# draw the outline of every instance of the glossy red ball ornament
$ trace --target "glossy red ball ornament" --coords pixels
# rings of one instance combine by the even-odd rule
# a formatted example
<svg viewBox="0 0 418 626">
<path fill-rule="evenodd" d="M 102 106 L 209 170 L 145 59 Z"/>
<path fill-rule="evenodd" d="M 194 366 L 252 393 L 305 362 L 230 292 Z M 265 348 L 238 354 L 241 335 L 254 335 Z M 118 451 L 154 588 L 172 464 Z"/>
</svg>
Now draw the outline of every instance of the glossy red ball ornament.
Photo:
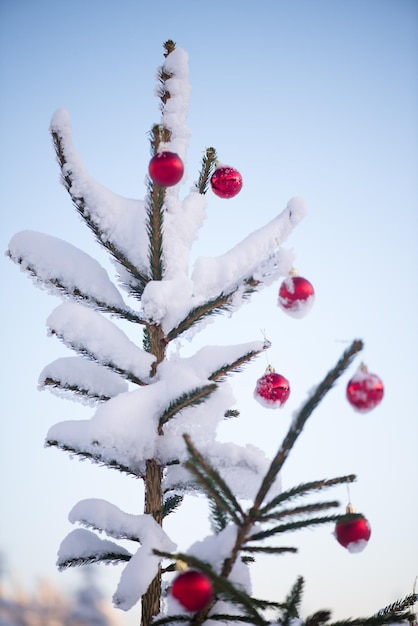
<svg viewBox="0 0 418 626">
<path fill-rule="evenodd" d="M 213 590 L 211 581 L 203 574 L 195 570 L 188 570 L 178 575 L 173 582 L 171 588 L 171 594 L 187 611 L 198 611 L 205 608 L 209 603 L 211 599 Z"/>
<path fill-rule="evenodd" d="M 256 400 L 266 408 L 279 408 L 283 406 L 287 400 L 290 394 L 290 387 L 289 382 L 286 378 L 279 374 L 277 374 L 272 366 L 268 366 L 265 373 L 261 378 L 257 380 L 254 396 Z"/>
<path fill-rule="evenodd" d="M 352 553 L 361 552 L 366 546 L 371 534 L 371 529 L 368 520 L 363 516 L 359 516 L 351 521 L 342 521 L 337 523 L 335 529 L 335 536 L 338 542 Z M 354 509 L 349 504 L 347 507 L 347 513 L 354 513 Z"/>
<path fill-rule="evenodd" d="M 219 197 L 225 199 L 231 198 L 237 195 L 241 190 L 243 183 L 241 174 L 235 169 L 229 166 L 218 166 L 215 170 L 210 180 L 211 188 L 214 193 Z"/>
<path fill-rule="evenodd" d="M 288 314 L 297 318 L 302 318 L 310 311 L 313 305 L 315 295 L 313 285 L 306 279 L 297 275 L 291 275 L 283 281 L 280 287 L 278 297 L 278 305 Z"/>
<path fill-rule="evenodd" d="M 365 365 L 361 364 L 357 371 L 347 384 L 346 395 L 348 401 L 358 412 L 368 412 L 377 406 L 382 400 L 384 393 L 384 387 L 382 381 L 377 375 L 370 373 Z"/>
<path fill-rule="evenodd" d="M 153 182 L 162 187 L 169 187 L 177 184 L 183 176 L 184 170 L 183 160 L 175 153 L 167 151 L 163 151 L 154 155 L 149 164 L 149 174 Z"/>
</svg>

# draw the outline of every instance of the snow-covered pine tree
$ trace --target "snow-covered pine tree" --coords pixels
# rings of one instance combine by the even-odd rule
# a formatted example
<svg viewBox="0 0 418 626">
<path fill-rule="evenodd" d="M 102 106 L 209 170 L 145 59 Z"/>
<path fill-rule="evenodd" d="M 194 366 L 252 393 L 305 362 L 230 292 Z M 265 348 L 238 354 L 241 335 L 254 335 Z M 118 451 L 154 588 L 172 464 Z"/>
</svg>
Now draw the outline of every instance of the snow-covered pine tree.
<svg viewBox="0 0 418 626">
<path fill-rule="evenodd" d="M 127 611 L 142 599 L 141 624 L 212 624 L 217 623 L 288 624 L 297 616 L 303 581 L 298 580 L 286 600 L 277 604 L 251 597 L 248 565 L 256 552 L 278 554 L 296 549 L 264 544 L 274 538 L 285 531 L 340 520 L 347 517 L 323 513 L 339 504 L 331 500 L 303 505 L 293 503 L 301 497 L 354 479 L 353 475 L 310 482 L 281 493 L 279 473 L 309 415 L 363 346 L 360 340 L 353 343 L 298 412 L 275 458 L 270 462 L 260 450 L 217 441 L 217 426 L 230 412 L 234 402 L 226 377 L 267 349 L 269 343 L 260 341 L 234 346 L 206 346 L 187 359 L 171 349 L 172 342 L 191 331 L 197 332 L 217 313 L 232 313 L 253 295 L 291 271 L 294 255 L 280 247 L 306 213 L 303 201 L 294 197 L 277 217 L 219 257 L 197 259 L 190 269 L 190 251 L 205 217 L 206 192 L 217 162 L 216 150 L 207 148 L 196 183 L 180 198 L 181 184 L 162 186 L 149 178 L 145 201 L 127 199 L 111 192 L 89 176 L 73 146 L 69 116 L 63 109 L 53 115 L 51 133 L 64 184 L 80 216 L 109 255 L 117 272 L 118 288 L 97 261 L 69 243 L 47 235 L 26 231 L 13 236 L 7 254 L 42 285 L 65 300 L 48 318 L 48 329 L 79 356 L 58 359 L 44 368 L 39 381 L 46 388 L 67 391 L 98 402 L 91 420 L 59 422 L 47 433 L 47 444 L 138 478 L 144 485 L 144 514 L 132 515 L 103 500 L 91 499 L 78 502 L 71 511 L 68 519 L 85 527 L 72 531 L 61 543 L 58 558 L 59 568 L 98 562 L 126 563 L 113 599 L 116 606 Z M 189 92 L 187 54 L 170 41 L 164 43 L 165 59 L 158 75 L 158 93 L 161 104 L 161 121 L 150 132 L 152 156 L 171 151 L 185 163 L 190 133 L 186 123 Z M 163 529 L 164 518 L 180 506 L 184 494 L 204 491 L 212 510 L 213 533 L 181 554 Z M 178 563 L 198 569 L 211 584 L 212 596 L 202 609 L 187 611 L 169 594 L 162 597 L 162 584 Z M 143 347 L 136 345 L 117 325 L 118 317 L 143 330 Z M 405 604 L 370 620 L 375 625 L 405 618 Z M 328 622 L 329 614 L 320 611 L 305 622 L 312 625 Z M 130 552 L 113 540 L 131 540 L 136 547 Z M 266 607 L 278 614 L 271 620 L 264 616 Z M 241 508 L 243 499 L 253 502 L 248 509 Z M 105 532 L 111 539 L 101 539 L 95 531 Z"/>
</svg>

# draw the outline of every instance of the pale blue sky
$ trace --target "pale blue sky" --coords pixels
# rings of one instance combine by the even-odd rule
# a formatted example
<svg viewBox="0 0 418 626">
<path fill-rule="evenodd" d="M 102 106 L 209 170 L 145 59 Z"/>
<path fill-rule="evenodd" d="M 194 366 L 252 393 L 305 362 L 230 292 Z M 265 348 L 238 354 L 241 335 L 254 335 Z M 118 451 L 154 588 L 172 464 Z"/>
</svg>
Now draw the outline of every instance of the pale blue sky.
<svg viewBox="0 0 418 626">
<path fill-rule="evenodd" d="M 156 67 L 162 62 L 162 43 L 170 37 L 189 52 L 192 95 L 188 124 L 192 130 L 188 166 L 192 183 L 205 147 L 214 145 L 221 159 L 239 169 L 245 182 L 241 194 L 229 202 L 210 196 L 208 218 L 195 251 L 200 254 L 219 254 L 276 215 L 293 195 L 304 196 L 310 212 L 287 245 L 297 252 L 297 267 L 314 285 L 318 296 L 310 316 L 302 320 L 289 319 L 277 309 L 275 285 L 229 320 L 219 318 L 195 343 L 228 343 L 259 339 L 263 330 L 273 343 L 268 359 L 292 382 L 292 396 L 282 413 L 267 412 L 257 405 L 248 391 L 266 368 L 261 359 L 233 380 L 242 423 L 229 423 L 224 436 L 257 444 L 272 455 L 286 430 L 289 417 L 353 338 L 361 337 L 366 345 L 362 360 L 385 382 L 386 394 L 382 406 L 366 416 L 353 413 L 343 397 L 347 375 L 313 416 L 284 473 L 285 484 L 354 472 L 360 478 L 351 491 L 353 503 L 370 519 L 373 535 L 364 554 L 350 555 L 334 541 L 328 528 L 291 536 L 288 541 L 301 548 L 297 556 L 261 560 L 255 568 L 255 593 L 280 601 L 299 574 L 306 574 L 305 612 L 329 606 L 339 618 L 371 613 L 410 591 L 418 571 L 417 511 L 417 452 L 418 430 L 417 374 L 418 96 L 418 4 L 411 0 L 275 0 L 250 3 L 214 0 L 210 4 L 181 1 L 25 1 L 3 0 L 1 7 L 1 243 L 4 251 L 15 232 L 29 228 L 61 237 L 103 259 L 59 183 L 59 174 L 48 132 L 50 117 L 59 106 L 70 110 L 75 143 L 92 175 L 119 194 L 142 198 L 149 155 L 147 132 L 160 115 L 153 92 Z M 30 585 L 37 576 L 52 577 L 64 586 L 72 584 L 72 575 L 55 573 L 56 549 L 71 527 L 65 516 L 78 499 L 102 496 L 131 512 L 139 512 L 141 497 L 135 482 L 108 470 L 68 459 L 63 453 L 42 448 L 45 435 L 52 423 L 78 416 L 87 418 L 90 410 L 37 391 L 37 378 L 44 365 L 68 352 L 45 332 L 45 319 L 59 302 L 34 288 L 11 262 L 4 259 L 1 268 L 2 285 L 3 405 L 1 444 L 2 509 L 0 543 L 11 569 Z M 111 594 L 118 571 L 100 569 Z M 185 532 L 199 534 L 189 516 Z M 345 504 L 346 492 L 333 493 Z M 135 623 L 134 617 L 123 616 L 126 623 Z"/>
</svg>

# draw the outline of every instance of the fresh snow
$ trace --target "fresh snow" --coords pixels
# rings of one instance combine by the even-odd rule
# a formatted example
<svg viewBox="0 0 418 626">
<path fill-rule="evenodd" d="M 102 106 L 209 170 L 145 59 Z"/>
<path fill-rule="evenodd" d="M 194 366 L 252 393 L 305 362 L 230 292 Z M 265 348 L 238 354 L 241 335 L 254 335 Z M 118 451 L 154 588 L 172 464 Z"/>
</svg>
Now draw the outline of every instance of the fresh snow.
<svg viewBox="0 0 418 626">
<path fill-rule="evenodd" d="M 52 334 L 56 334 L 66 345 L 81 353 L 86 354 L 103 365 L 113 367 L 126 376 L 134 376 L 141 380 L 149 380 L 151 367 L 155 357 L 139 348 L 126 336 L 124 332 L 113 323 L 102 315 L 81 304 L 68 302 L 57 307 L 50 315 L 47 320 L 47 324 Z"/>
<path fill-rule="evenodd" d="M 232 346 L 206 346 L 190 357 L 184 358 L 177 357 L 160 363 L 151 384 L 126 393 L 121 393 L 99 406 L 91 419 L 60 422 L 49 429 L 47 440 L 89 454 L 105 462 L 115 461 L 121 465 L 133 468 L 140 474 L 145 470 L 145 459 L 156 458 L 163 464 L 170 464 L 174 461 L 184 461 L 188 456 L 183 434 L 188 433 L 197 447 L 220 472 L 240 497 L 246 498 L 253 497 L 260 484 L 260 477 L 270 464 L 263 451 L 251 445 L 243 447 L 232 443 L 222 443 L 216 440 L 217 426 L 223 421 L 225 413 L 235 402 L 229 381 L 222 381 L 204 403 L 185 408 L 167 422 L 162 436 L 157 433 L 159 417 L 182 395 L 211 384 L 209 377 L 226 363 L 232 363 L 245 354 L 262 350 L 264 344 L 261 340 Z M 195 488 L 193 478 L 181 465 L 175 464 L 168 467 L 165 482 L 165 489 L 184 491 Z M 279 480 L 273 490 L 277 491 L 280 487 Z"/>
<path fill-rule="evenodd" d="M 139 542 L 141 546 L 132 557 L 123 570 L 117 590 L 114 596 L 115 605 L 124 610 L 129 610 L 142 596 L 157 573 L 159 564 L 162 558 L 154 554 L 152 550 L 167 551 L 175 551 L 176 545 L 168 537 L 151 515 L 134 515 L 123 512 L 119 508 L 104 500 L 94 499 L 88 499 L 80 502 L 73 508 L 69 515 L 69 520 L 73 523 L 77 522 L 89 528 L 99 529 L 114 538 L 125 539 L 131 539 Z M 78 558 L 83 555 L 94 540 L 88 535 L 87 547 L 83 543 L 75 542 L 71 545 L 66 544 L 66 556 L 72 558 Z"/>
<path fill-rule="evenodd" d="M 114 542 L 100 538 L 94 533 L 88 530 L 82 529 L 76 529 L 68 534 L 61 544 L 58 553 L 57 565 L 61 569 L 66 568 L 66 562 L 76 559 L 82 560 L 91 558 L 92 556 L 99 557 L 103 557 L 110 554 L 121 554 L 126 556 L 130 556 L 130 552 Z"/>
<path fill-rule="evenodd" d="M 59 109 L 53 116 L 50 127 L 52 132 L 57 134 L 61 139 L 67 164 L 63 173 L 71 173 L 73 183 L 70 190 L 72 195 L 77 198 L 83 199 L 86 213 L 97 226 L 103 234 L 102 241 L 112 244 L 117 249 L 142 273 L 148 273 L 148 239 L 146 230 L 144 205 L 143 201 L 136 200 L 123 197 L 111 191 L 99 183 L 88 174 L 80 157 L 73 146 L 70 119 L 69 113 L 64 109 Z"/>
<path fill-rule="evenodd" d="M 368 543 L 368 541 L 364 539 L 360 539 L 360 540 L 352 542 L 349 543 L 346 547 L 349 552 L 353 554 L 362 552 L 364 550 Z"/>
<path fill-rule="evenodd" d="M 101 398 L 109 398 L 128 391 L 128 383 L 118 375 L 95 362 L 89 361 L 82 357 L 62 357 L 52 362 L 43 369 L 38 380 L 39 388 L 43 389 L 48 388 L 59 395 L 66 390 L 70 390 L 79 389 L 84 391 L 86 396 L 83 401 L 87 402 L 89 398 L 93 402 Z M 47 382 L 54 381 L 61 386 L 56 388 Z M 82 397 L 78 398 L 73 394 L 73 399 L 83 399 Z"/>
<path fill-rule="evenodd" d="M 38 280 L 46 284 L 52 292 L 60 294 L 63 288 L 75 298 L 79 292 L 81 297 L 93 303 L 124 310 L 128 310 L 119 291 L 111 281 L 107 273 L 96 260 L 81 250 L 61 239 L 37 232 L 31 231 L 24 231 L 15 235 L 10 242 L 9 247 L 11 258 L 25 269 L 35 274 Z"/>
</svg>

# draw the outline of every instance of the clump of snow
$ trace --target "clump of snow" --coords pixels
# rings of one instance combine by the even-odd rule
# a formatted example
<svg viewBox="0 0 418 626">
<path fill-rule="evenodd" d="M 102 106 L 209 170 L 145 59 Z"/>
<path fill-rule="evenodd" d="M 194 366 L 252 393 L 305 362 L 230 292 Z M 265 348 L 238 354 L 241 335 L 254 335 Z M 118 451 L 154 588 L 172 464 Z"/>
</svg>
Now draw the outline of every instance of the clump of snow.
<svg viewBox="0 0 418 626">
<path fill-rule="evenodd" d="M 355 553 L 359 553 L 363 551 L 367 545 L 368 544 L 368 540 L 362 539 L 349 543 L 346 547 L 349 552 L 354 554 Z"/>
<path fill-rule="evenodd" d="M 205 196 L 197 192 L 196 187 L 192 189 L 181 202 L 178 197 L 178 191 L 174 189 L 168 190 L 165 202 L 166 211 L 164 215 L 163 236 L 164 280 L 183 279 L 189 276 L 189 257 L 191 248 L 198 235 L 199 230 L 206 217 L 206 208 L 207 204 Z"/>
<path fill-rule="evenodd" d="M 192 276 L 195 287 L 195 294 L 202 295 L 208 300 L 222 293 L 228 293 L 246 277 L 251 277 L 259 268 L 260 264 L 265 263 L 272 255 L 293 230 L 293 225 L 305 214 L 301 209 L 303 205 L 295 202 L 295 206 L 300 210 L 293 209 L 292 218 L 288 203 L 285 210 L 263 227 L 253 232 L 228 252 L 218 257 L 200 257 L 196 260 Z"/>
<path fill-rule="evenodd" d="M 162 66 L 163 71 L 167 74 L 172 74 L 172 76 L 166 80 L 165 85 L 170 94 L 170 98 L 165 103 L 162 108 L 162 119 L 163 125 L 171 131 L 170 144 L 170 150 L 178 154 L 185 161 L 186 153 L 191 132 L 186 124 L 186 120 L 188 112 L 191 89 L 188 78 L 188 55 L 186 51 L 180 48 L 175 48 L 166 58 Z"/>
<path fill-rule="evenodd" d="M 89 361 L 82 357 L 63 357 L 52 362 L 43 369 L 38 380 L 39 388 L 43 389 L 47 388 L 56 393 L 56 387 L 48 383 L 48 381 L 56 381 L 62 389 L 66 388 L 71 390 L 78 389 L 85 392 L 92 400 L 105 397 L 109 398 L 128 391 L 128 383 L 115 373 L 94 362 Z"/>
<path fill-rule="evenodd" d="M 98 313 L 82 305 L 73 303 L 64 303 L 55 309 L 48 318 L 47 323 L 51 333 L 57 334 L 66 345 L 82 353 L 86 353 L 103 365 L 110 366 L 118 370 L 125 375 L 131 375 L 143 380 L 149 380 L 150 370 L 155 357 L 137 347 L 115 324 Z"/>
<path fill-rule="evenodd" d="M 75 198 L 82 199 L 85 213 L 97 226 L 102 234 L 102 241 L 109 242 L 126 257 L 139 272 L 148 276 L 149 272 L 148 251 L 148 239 L 146 225 L 146 215 L 144 202 L 123 197 L 111 191 L 99 183 L 88 174 L 79 155 L 73 146 L 70 119 L 69 113 L 64 109 L 58 109 L 52 118 L 50 127 L 52 133 L 60 137 L 64 156 L 66 163 L 63 170 L 63 175 L 71 176 L 71 185 L 70 192 Z"/>
<path fill-rule="evenodd" d="M 111 537 L 132 539 L 140 542 L 141 546 L 131 558 L 122 573 L 114 598 L 115 605 L 124 610 L 129 610 L 147 590 L 149 585 L 157 574 L 161 557 L 154 554 L 153 550 L 166 551 L 174 551 L 176 546 L 151 515 L 134 515 L 123 512 L 119 508 L 104 500 L 96 499 L 88 499 L 80 502 L 73 508 L 69 515 L 69 521 L 78 522 L 88 527 L 102 530 Z M 80 559 L 88 557 L 92 554 L 105 555 L 111 553 L 130 555 L 128 551 L 112 542 L 98 538 L 93 532 L 80 529 L 70 533 L 61 545 L 59 553 L 59 562 L 63 563 L 70 559 Z"/>
<path fill-rule="evenodd" d="M 23 269 L 35 273 L 37 279 L 47 284 L 48 288 L 55 293 L 61 294 L 60 284 L 69 294 L 81 294 L 78 297 L 111 307 L 128 310 L 119 291 L 110 280 L 106 271 L 96 260 L 81 250 L 61 239 L 34 231 L 22 231 L 13 237 L 9 245 L 9 254 L 14 261 L 20 264 Z"/>
<path fill-rule="evenodd" d="M 260 290 L 279 277 L 288 274 L 294 260 L 293 253 L 280 248 L 281 243 L 289 236 L 295 226 L 305 213 L 305 203 L 299 199 L 292 199 L 282 213 L 265 226 L 254 232 L 226 253 L 217 257 L 197 257 L 190 279 L 185 273 L 187 256 L 192 239 L 188 231 L 190 221 L 180 214 L 175 201 L 170 201 L 174 218 L 167 219 L 167 233 L 173 232 L 170 240 L 182 239 L 182 234 L 186 230 L 186 235 L 183 239 L 184 245 L 179 248 L 177 244 L 167 243 L 166 254 L 167 267 L 171 266 L 166 279 L 148 284 L 145 288 L 142 300 L 143 312 L 145 318 L 156 323 L 160 323 L 166 333 L 178 325 L 188 314 L 191 310 L 223 294 L 231 294 L 231 307 L 237 309 L 244 303 L 246 281 L 252 277 L 260 283 L 254 289 Z M 192 229 L 193 237 L 201 219 L 200 217 Z"/>
<path fill-rule="evenodd" d="M 82 529 L 77 529 L 70 532 L 62 542 L 58 551 L 58 556 L 57 565 L 59 569 L 65 568 L 67 563 L 72 560 L 87 560 L 93 557 L 98 560 L 110 554 L 118 554 L 130 556 L 130 552 L 114 542 L 100 538 L 94 533 L 88 530 Z"/>
<path fill-rule="evenodd" d="M 303 300 L 299 300 L 295 302 L 291 308 L 284 309 L 287 315 L 296 319 L 300 319 L 306 316 L 311 310 L 313 306 L 316 296 L 312 295 L 307 298 Z"/>
</svg>

